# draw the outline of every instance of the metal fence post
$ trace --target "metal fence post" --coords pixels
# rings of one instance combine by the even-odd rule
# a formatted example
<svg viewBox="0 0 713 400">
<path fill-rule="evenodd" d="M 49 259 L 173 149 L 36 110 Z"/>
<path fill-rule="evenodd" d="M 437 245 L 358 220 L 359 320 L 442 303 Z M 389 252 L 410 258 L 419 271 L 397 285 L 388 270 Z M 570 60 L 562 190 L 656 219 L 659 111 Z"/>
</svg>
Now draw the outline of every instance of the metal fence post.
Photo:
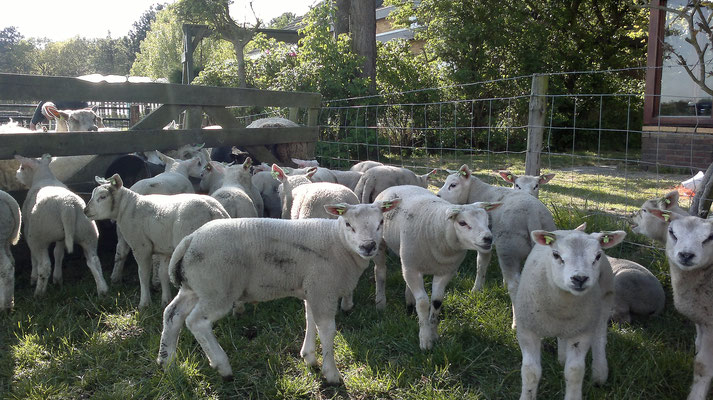
<svg viewBox="0 0 713 400">
<path fill-rule="evenodd" d="M 540 158 L 542 149 L 544 126 L 546 113 L 548 81 L 548 75 L 544 75 L 534 74 L 532 80 L 531 95 L 529 105 L 528 132 L 525 172 L 526 175 L 540 175 Z"/>
</svg>

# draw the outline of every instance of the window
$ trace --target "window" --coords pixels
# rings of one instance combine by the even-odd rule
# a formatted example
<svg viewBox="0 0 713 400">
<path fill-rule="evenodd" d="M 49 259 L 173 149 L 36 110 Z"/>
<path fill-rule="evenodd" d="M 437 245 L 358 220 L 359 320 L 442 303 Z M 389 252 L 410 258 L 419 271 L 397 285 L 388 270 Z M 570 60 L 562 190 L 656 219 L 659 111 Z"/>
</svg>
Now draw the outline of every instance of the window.
<svg viewBox="0 0 713 400">
<path fill-rule="evenodd" d="M 654 0 L 650 4 L 670 9 L 651 8 L 649 33 L 648 64 L 651 68 L 647 72 L 645 110 L 645 124 L 652 125 L 713 126 L 713 96 L 694 80 L 680 63 L 684 62 L 697 80 L 703 71 L 705 76 L 701 83 L 709 89 L 713 89 L 713 45 L 710 38 L 700 27 L 701 23 L 710 27 L 713 8 L 701 6 L 697 9 L 692 5 L 701 2 L 694 0 Z M 695 46 L 690 43 L 690 29 L 688 19 L 684 17 L 693 13 L 695 26 L 698 32 L 695 38 L 703 58 L 702 63 Z"/>
</svg>

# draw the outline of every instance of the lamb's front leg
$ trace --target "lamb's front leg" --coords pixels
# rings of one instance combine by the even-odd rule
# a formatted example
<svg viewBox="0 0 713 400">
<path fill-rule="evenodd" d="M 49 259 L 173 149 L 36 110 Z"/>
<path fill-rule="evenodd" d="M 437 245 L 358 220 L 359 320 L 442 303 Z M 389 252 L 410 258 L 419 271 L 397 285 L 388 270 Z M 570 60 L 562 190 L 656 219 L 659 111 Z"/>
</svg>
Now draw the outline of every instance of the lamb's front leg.
<svg viewBox="0 0 713 400">
<path fill-rule="evenodd" d="M 591 345 L 591 334 L 587 334 L 567 339 L 566 358 L 564 369 L 565 383 L 566 383 L 565 392 L 565 400 L 582 400 L 582 386 L 585 373 L 585 359 Z"/>
<path fill-rule="evenodd" d="M 535 333 L 520 327 L 517 331 L 517 337 L 522 355 L 521 375 L 522 385 L 520 400 L 532 400 L 536 399 L 537 391 L 542 372 L 541 363 L 541 338 Z"/>
<path fill-rule="evenodd" d="M 306 364 L 313 367 L 319 365 L 315 354 L 317 329 L 313 314 L 309 303 L 306 299 L 304 302 L 305 308 L 306 329 L 302 348 L 301 349 L 300 354 L 304 359 Z"/>
<path fill-rule="evenodd" d="M 131 250 L 128 244 L 122 235 L 117 225 L 116 233 L 117 231 L 117 245 L 115 253 L 114 261 L 114 265 L 111 276 L 111 283 L 117 283 L 121 281 L 123 273 L 123 269 L 128 255 Z"/>
<path fill-rule="evenodd" d="M 474 285 L 471 290 L 471 294 L 482 290 L 484 285 L 485 280 L 487 271 L 491 258 L 492 253 L 489 250 L 488 252 L 479 251 L 477 252 L 476 271 L 476 277 Z"/>
<path fill-rule="evenodd" d="M 613 298 L 613 293 L 611 298 L 603 300 L 602 308 L 599 319 L 592 338 L 592 368 L 591 373 L 592 379 L 595 384 L 604 384 L 608 377 L 608 365 L 606 357 L 606 351 L 608 324 L 609 317 L 611 314 Z"/>
<path fill-rule="evenodd" d="M 442 308 L 442 304 L 446 287 L 452 278 L 454 273 L 442 275 L 432 277 L 433 278 L 431 300 L 431 305 L 429 319 L 431 329 L 434 340 L 438 338 L 438 320 L 439 314 Z"/>
<path fill-rule="evenodd" d="M 309 302 L 313 317 L 316 324 L 320 339 L 322 348 L 322 372 L 328 384 L 339 384 L 341 381 L 341 376 L 336 366 L 334 348 L 334 338 L 336 334 L 336 328 L 335 317 L 337 310 L 337 298 L 331 298 L 328 296 L 318 295 Z"/>
<path fill-rule="evenodd" d="M 414 297 L 416 303 L 416 307 L 419 323 L 419 334 L 420 348 L 423 350 L 428 350 L 432 348 L 434 339 L 432 330 L 429 319 L 430 313 L 430 304 L 429 299 L 424 287 L 423 278 L 422 273 L 411 270 L 404 266 L 402 272 L 407 285 Z"/>
<path fill-rule="evenodd" d="M 384 309 L 386 305 L 385 284 L 387 271 L 386 264 L 386 256 L 387 248 L 386 243 L 382 241 L 379 246 L 378 254 L 374 258 L 375 293 L 375 303 L 378 310 Z"/>
<path fill-rule="evenodd" d="M 708 326 L 698 325 L 696 342 L 698 345 L 698 350 L 694 359 L 694 370 L 693 383 L 687 400 L 704 400 L 707 396 L 713 376 L 713 334 Z"/>
<path fill-rule="evenodd" d="M 133 251 L 138 265 L 138 271 L 140 287 L 140 297 L 139 308 L 147 307 L 151 302 L 151 292 L 150 294 L 152 265 L 151 263 L 152 255 L 149 249 L 141 249 Z"/>
<path fill-rule="evenodd" d="M 165 255 L 161 254 L 154 257 L 158 259 L 159 265 L 158 272 L 159 270 L 159 278 L 162 291 L 161 303 L 163 307 L 168 304 L 171 300 L 171 288 L 169 276 L 168 271 L 168 267 L 170 260 L 170 255 Z M 153 264 L 152 267 L 153 270 Z"/>
</svg>

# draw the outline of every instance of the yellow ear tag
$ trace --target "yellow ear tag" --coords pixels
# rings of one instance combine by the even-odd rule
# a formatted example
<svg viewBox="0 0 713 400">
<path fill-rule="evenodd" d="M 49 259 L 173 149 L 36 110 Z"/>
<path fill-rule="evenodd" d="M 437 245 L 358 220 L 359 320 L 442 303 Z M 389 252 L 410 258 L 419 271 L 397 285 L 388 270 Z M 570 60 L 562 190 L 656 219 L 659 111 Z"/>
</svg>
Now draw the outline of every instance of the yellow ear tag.
<svg viewBox="0 0 713 400">
<path fill-rule="evenodd" d="M 383 208 L 390 208 L 392 207 L 392 203 L 389 201 L 385 202 L 383 202 L 382 205 Z"/>
<path fill-rule="evenodd" d="M 664 198 L 663 200 L 667 205 L 671 203 L 671 200 L 668 198 Z"/>
<path fill-rule="evenodd" d="M 339 215 L 343 215 L 345 213 L 345 209 L 341 208 L 337 208 L 336 210 Z"/>
<path fill-rule="evenodd" d="M 551 244 L 554 240 L 555 239 L 551 236 L 544 236 L 545 241 L 546 245 L 547 245 Z"/>
<path fill-rule="evenodd" d="M 610 239 L 610 237 L 609 236 L 605 236 L 602 238 L 602 242 L 606 244 L 609 243 Z"/>
<path fill-rule="evenodd" d="M 114 178 L 110 178 L 109 181 L 109 182 L 112 186 L 116 186 L 116 180 Z"/>
<path fill-rule="evenodd" d="M 209 163 L 207 166 L 206 164 L 206 169 L 207 171 L 211 171 L 212 169 L 212 167 Z"/>
<path fill-rule="evenodd" d="M 510 174 L 508 174 L 508 178 L 509 180 L 513 180 L 513 176 Z"/>
<path fill-rule="evenodd" d="M 669 222 L 670 218 L 670 215 L 667 213 L 662 213 L 662 216 L 665 222 Z"/>
<path fill-rule="evenodd" d="M 458 172 L 463 176 L 466 176 L 467 175 L 466 171 L 461 170 L 461 171 Z"/>
</svg>

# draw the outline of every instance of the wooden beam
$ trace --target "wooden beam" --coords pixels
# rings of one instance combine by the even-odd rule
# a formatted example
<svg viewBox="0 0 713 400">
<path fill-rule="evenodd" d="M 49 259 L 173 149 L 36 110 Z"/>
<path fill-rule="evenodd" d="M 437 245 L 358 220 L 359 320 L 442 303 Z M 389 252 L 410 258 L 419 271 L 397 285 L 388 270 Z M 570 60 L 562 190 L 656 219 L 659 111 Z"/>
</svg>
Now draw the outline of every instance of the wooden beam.
<svg viewBox="0 0 713 400">
<path fill-rule="evenodd" d="M 222 128 L 245 128 L 226 108 L 216 107 L 204 107 L 204 111 L 218 123 Z M 272 152 L 271 152 L 263 145 L 253 146 L 243 145 L 236 143 L 229 143 L 227 145 L 243 147 L 251 156 L 253 158 L 269 164 L 279 163 L 279 161 Z"/>
<path fill-rule="evenodd" d="M 48 100 L 81 101 L 112 101 L 145 103 L 178 104 L 189 106 L 230 106 L 321 107 L 321 97 L 320 93 L 269 91 L 265 90 L 189 85 L 153 83 L 124 83 L 90 82 L 75 78 L 10 74 L 0 73 L 0 100 Z"/>
<path fill-rule="evenodd" d="M 129 129 L 134 130 L 161 129 L 172 121 L 178 119 L 178 115 L 185 109 L 185 106 L 171 105 L 164 104 L 160 106 Z"/>
<path fill-rule="evenodd" d="M 543 142 L 543 136 L 546 113 L 548 81 L 548 75 L 541 75 L 535 74 L 532 79 L 531 95 L 530 99 L 528 126 L 528 137 L 527 141 L 528 145 L 526 156 L 525 174 L 535 176 L 540 174 L 540 161 Z"/>
<path fill-rule="evenodd" d="M 273 38 L 279 41 L 287 43 L 297 43 L 303 36 L 296 30 L 269 29 L 257 29 L 257 32 L 265 34 L 267 38 Z"/>
<path fill-rule="evenodd" d="M 24 133 L 0 135 L 0 159 L 11 159 L 17 154 L 27 157 L 38 157 L 45 153 L 55 156 L 85 155 L 92 154 L 118 154 L 145 151 L 175 149 L 185 144 L 204 143 L 206 147 L 213 147 L 229 145 L 246 146 L 259 146 L 280 143 L 305 142 L 316 142 L 318 135 L 318 127 L 294 127 L 292 128 L 265 128 L 257 129 L 237 128 L 217 130 L 194 129 L 188 130 L 165 130 L 159 129 L 136 131 L 90 132 L 46 133 Z"/>
</svg>

